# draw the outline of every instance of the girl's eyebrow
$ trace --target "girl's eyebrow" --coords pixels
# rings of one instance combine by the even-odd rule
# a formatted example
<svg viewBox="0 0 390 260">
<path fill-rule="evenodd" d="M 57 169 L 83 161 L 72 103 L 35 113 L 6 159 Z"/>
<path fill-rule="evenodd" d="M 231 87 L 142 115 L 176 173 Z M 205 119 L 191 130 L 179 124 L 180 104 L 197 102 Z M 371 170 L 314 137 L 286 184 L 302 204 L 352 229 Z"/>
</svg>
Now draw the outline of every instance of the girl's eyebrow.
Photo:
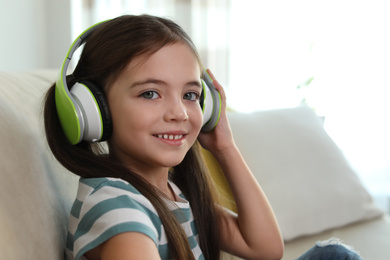
<svg viewBox="0 0 390 260">
<path fill-rule="evenodd" d="M 130 85 L 130 89 L 131 88 L 147 84 L 165 85 L 168 85 L 165 81 L 151 78 L 148 79 L 134 82 Z M 202 88 L 200 81 L 194 80 L 195 81 L 190 81 L 185 84 L 185 85 L 190 86 L 195 86 L 201 88 Z"/>
<path fill-rule="evenodd" d="M 140 81 L 137 81 L 131 84 L 130 88 L 131 88 L 142 85 L 149 84 L 166 85 L 166 83 L 164 81 L 151 78 L 148 79 Z"/>
<path fill-rule="evenodd" d="M 195 86 L 201 88 L 202 88 L 202 85 L 199 79 L 199 81 L 194 80 L 196 81 L 191 81 L 186 84 L 186 85 L 191 86 Z"/>
</svg>

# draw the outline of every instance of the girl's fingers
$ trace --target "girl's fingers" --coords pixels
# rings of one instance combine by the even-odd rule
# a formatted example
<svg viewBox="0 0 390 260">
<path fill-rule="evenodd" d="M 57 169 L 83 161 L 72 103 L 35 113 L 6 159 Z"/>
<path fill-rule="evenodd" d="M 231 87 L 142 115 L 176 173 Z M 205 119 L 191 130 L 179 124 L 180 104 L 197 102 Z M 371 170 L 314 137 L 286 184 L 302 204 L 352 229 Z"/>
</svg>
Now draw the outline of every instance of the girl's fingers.
<svg viewBox="0 0 390 260">
<path fill-rule="evenodd" d="M 226 96 L 223 88 L 220 84 L 216 79 L 214 75 L 213 74 L 210 69 L 205 70 L 207 71 L 207 72 L 210 76 L 213 81 L 213 84 L 217 90 L 220 94 L 223 101 L 224 103 L 226 100 Z"/>
</svg>

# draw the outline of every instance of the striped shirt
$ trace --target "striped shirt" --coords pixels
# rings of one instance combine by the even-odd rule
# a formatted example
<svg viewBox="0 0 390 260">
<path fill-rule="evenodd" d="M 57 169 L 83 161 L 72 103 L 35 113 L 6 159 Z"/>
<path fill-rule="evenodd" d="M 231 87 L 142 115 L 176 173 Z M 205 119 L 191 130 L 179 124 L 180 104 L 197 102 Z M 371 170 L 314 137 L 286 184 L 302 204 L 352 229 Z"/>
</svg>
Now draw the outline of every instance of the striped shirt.
<svg viewBox="0 0 390 260">
<path fill-rule="evenodd" d="M 72 207 L 69 221 L 66 252 L 67 260 L 83 260 L 87 259 L 83 255 L 88 251 L 94 248 L 116 235 L 123 232 L 139 232 L 145 234 L 153 240 L 157 247 L 161 259 L 169 259 L 169 253 L 166 235 L 160 219 L 155 209 L 149 200 L 147 199 L 129 183 L 121 179 L 113 178 L 94 178 L 88 179 L 80 178 L 77 196 Z M 178 219 L 186 234 L 195 259 L 204 259 L 204 257 L 198 243 L 198 234 L 193 217 L 190 206 L 177 186 L 170 182 L 171 187 L 179 199 L 175 202 L 171 201 L 167 201 L 167 205 L 172 211 Z"/>
</svg>

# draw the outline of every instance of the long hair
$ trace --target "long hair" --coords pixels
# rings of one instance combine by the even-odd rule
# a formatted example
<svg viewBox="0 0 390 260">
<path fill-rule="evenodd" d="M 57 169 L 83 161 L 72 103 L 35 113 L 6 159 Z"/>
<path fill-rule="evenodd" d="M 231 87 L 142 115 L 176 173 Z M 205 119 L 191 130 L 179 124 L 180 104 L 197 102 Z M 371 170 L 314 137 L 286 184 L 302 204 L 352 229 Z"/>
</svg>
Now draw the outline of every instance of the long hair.
<svg viewBox="0 0 390 260">
<path fill-rule="evenodd" d="M 125 15 L 104 23 L 88 37 L 78 63 L 72 75 L 67 77 L 68 86 L 72 86 L 76 82 L 87 80 L 91 81 L 98 85 L 103 92 L 135 57 L 151 55 L 166 45 L 181 42 L 188 45 L 200 63 L 199 56 L 189 36 L 175 23 L 167 19 L 146 15 L 137 16 Z M 139 175 L 131 171 L 112 155 L 108 154 L 102 145 L 98 143 L 90 143 L 83 141 L 76 145 L 72 145 L 66 138 L 61 128 L 57 114 L 55 102 L 55 83 L 46 94 L 44 113 L 45 129 L 48 143 L 56 159 L 67 169 L 77 175 L 84 178 L 105 177 L 114 177 L 123 179 L 129 182 L 151 202 L 157 211 L 166 232 L 171 259 L 194 259 L 191 249 L 184 231 L 176 218 L 161 198 L 162 194 L 158 190 Z M 220 213 L 217 207 L 211 181 L 207 172 L 204 168 L 199 149 L 199 144 L 196 142 L 179 165 L 173 168 L 170 178 L 182 191 L 190 203 L 198 230 L 200 245 L 205 259 L 212 260 L 219 259 L 220 253 L 220 246 L 218 217 Z"/>
</svg>

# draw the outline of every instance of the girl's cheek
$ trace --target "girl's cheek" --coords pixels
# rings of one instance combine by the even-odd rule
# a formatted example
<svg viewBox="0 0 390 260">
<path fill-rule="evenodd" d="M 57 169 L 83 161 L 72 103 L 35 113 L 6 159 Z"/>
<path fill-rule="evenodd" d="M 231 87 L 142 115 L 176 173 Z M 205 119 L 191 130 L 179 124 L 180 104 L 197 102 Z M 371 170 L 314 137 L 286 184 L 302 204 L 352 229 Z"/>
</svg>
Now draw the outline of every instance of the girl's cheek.
<svg viewBox="0 0 390 260">
<path fill-rule="evenodd" d="M 201 109 L 199 109 L 199 111 L 196 116 L 197 118 L 197 127 L 199 130 L 199 132 L 202 127 L 203 125 L 203 120 L 204 116 L 203 118 L 203 113 Z"/>
</svg>

